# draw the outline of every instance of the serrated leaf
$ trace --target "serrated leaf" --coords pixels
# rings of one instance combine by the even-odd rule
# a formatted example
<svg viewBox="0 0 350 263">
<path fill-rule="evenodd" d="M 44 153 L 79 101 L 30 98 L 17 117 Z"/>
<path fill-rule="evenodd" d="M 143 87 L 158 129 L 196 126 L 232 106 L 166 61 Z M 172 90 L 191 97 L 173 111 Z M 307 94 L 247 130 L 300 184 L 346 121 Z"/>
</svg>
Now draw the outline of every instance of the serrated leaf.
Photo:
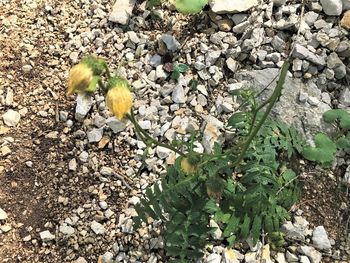
<svg viewBox="0 0 350 263">
<path fill-rule="evenodd" d="M 255 243 L 257 242 L 259 238 L 261 233 L 262 219 L 261 215 L 256 215 L 254 218 L 252 225 L 251 231 L 252 239 L 253 237 L 253 242 Z"/>
<path fill-rule="evenodd" d="M 296 173 L 292 170 L 291 169 L 287 169 L 287 170 L 283 172 L 282 176 L 286 183 L 287 182 L 288 182 L 292 180 L 296 177 Z"/>
<path fill-rule="evenodd" d="M 240 237 L 243 238 L 249 237 L 248 236 L 250 229 L 251 218 L 246 214 L 245 214 L 243 223 L 242 224 L 240 227 Z"/>
<path fill-rule="evenodd" d="M 336 144 L 332 141 L 330 140 L 328 136 L 322 133 L 320 133 L 315 136 L 315 143 L 316 147 L 310 147 L 312 146 L 305 147 L 302 153 L 303 156 L 308 160 L 318 162 L 325 165 L 330 165 L 333 160 L 335 156 L 336 150 Z"/>
<path fill-rule="evenodd" d="M 332 123 L 336 121 L 337 120 L 339 120 L 339 124 L 341 128 L 346 129 L 350 129 L 350 113 L 342 109 L 333 109 L 324 113 L 323 116 L 324 121 L 328 123 Z"/>
<path fill-rule="evenodd" d="M 208 4 L 208 0 L 176 0 L 176 9 L 180 12 L 186 14 L 190 14 L 199 13 L 204 7 L 204 6 Z"/>
</svg>

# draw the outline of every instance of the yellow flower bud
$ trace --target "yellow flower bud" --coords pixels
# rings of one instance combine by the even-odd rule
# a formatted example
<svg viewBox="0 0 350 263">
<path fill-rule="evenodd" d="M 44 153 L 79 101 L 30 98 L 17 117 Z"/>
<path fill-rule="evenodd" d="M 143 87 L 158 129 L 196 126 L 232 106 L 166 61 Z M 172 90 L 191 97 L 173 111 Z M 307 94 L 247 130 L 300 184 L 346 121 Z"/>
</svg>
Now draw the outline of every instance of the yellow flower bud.
<svg viewBox="0 0 350 263">
<path fill-rule="evenodd" d="M 76 65 L 70 70 L 68 82 L 68 86 L 67 95 L 71 95 L 75 92 L 80 93 L 84 93 L 88 91 L 89 86 L 93 79 L 93 72 L 91 68 L 86 64 L 82 63 L 80 63 Z"/>
<path fill-rule="evenodd" d="M 190 174 L 194 174 L 195 173 L 197 169 L 196 165 L 190 163 L 189 159 L 187 158 L 183 158 L 181 161 L 181 168 L 184 173 L 190 175 Z"/>
<path fill-rule="evenodd" d="M 133 98 L 132 94 L 130 91 L 126 80 L 124 80 L 120 79 L 120 80 L 115 81 L 116 85 L 109 89 L 106 96 L 106 104 L 107 106 L 114 115 L 120 120 L 124 118 L 126 114 L 130 112 L 132 106 Z"/>
</svg>

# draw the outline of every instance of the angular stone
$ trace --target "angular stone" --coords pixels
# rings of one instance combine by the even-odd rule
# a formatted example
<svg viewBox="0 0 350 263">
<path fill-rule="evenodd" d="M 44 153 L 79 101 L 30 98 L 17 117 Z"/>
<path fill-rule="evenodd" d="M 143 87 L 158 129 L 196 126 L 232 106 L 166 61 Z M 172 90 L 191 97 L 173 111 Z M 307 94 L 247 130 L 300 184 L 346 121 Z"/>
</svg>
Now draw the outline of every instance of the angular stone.
<svg viewBox="0 0 350 263">
<path fill-rule="evenodd" d="M 323 66 L 327 63 L 326 62 L 324 58 L 316 55 L 306 48 L 300 45 L 301 44 L 296 44 L 292 54 L 292 56 L 297 58 L 304 59 L 305 59 L 317 65 Z"/>
<path fill-rule="evenodd" d="M 319 226 L 314 229 L 312 237 L 313 244 L 315 248 L 323 250 L 328 251 L 331 249 L 331 244 L 327 234 L 326 231 L 323 226 Z"/>
<path fill-rule="evenodd" d="M 39 234 L 42 241 L 45 242 L 51 241 L 55 239 L 55 235 L 51 234 L 50 231 L 46 230 L 39 233 Z"/>
<path fill-rule="evenodd" d="M 94 220 L 91 224 L 91 228 L 95 234 L 103 234 L 105 233 L 105 229 L 103 225 L 99 223 Z"/>
<path fill-rule="evenodd" d="M 237 13 L 244 12 L 259 4 L 259 0 L 234 0 L 236 1 L 228 0 L 209 0 L 209 4 L 213 12 L 221 14 L 224 13 Z"/>
<path fill-rule="evenodd" d="M 18 112 L 11 109 L 4 113 L 2 117 L 4 122 L 7 126 L 14 127 L 19 123 L 21 117 L 19 113 Z"/>
<path fill-rule="evenodd" d="M 0 220 L 4 220 L 8 218 L 7 214 L 4 210 L 0 208 Z"/>
<path fill-rule="evenodd" d="M 113 6 L 112 11 L 109 16 L 109 21 L 117 23 L 124 25 L 127 25 L 130 17 L 132 15 L 132 11 L 136 2 L 136 0 L 116 0 L 115 4 Z"/>
<path fill-rule="evenodd" d="M 113 132 L 114 133 L 118 133 L 124 130 L 127 126 L 125 122 L 119 120 L 115 117 L 111 117 L 106 120 L 107 127 L 108 126 Z"/>
<path fill-rule="evenodd" d="M 92 106 L 92 97 L 79 94 L 78 93 L 76 100 L 75 119 L 79 121 L 82 121 L 90 110 Z"/>
</svg>

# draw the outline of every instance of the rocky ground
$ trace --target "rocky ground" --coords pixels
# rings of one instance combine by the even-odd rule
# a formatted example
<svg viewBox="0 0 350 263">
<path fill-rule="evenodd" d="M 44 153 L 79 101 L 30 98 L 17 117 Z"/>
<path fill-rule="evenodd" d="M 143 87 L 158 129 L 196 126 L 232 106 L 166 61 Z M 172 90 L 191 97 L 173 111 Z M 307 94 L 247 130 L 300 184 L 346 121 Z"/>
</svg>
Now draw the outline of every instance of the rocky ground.
<svg viewBox="0 0 350 263">
<path fill-rule="evenodd" d="M 136 214 L 133 207 L 142 195 L 143 190 L 163 173 L 165 164 L 174 162 L 174 154 L 161 148 L 155 149 L 147 163 L 147 169 L 139 176 L 135 176 L 145 146 L 136 136 L 130 124 L 117 121 L 106 109 L 103 94 L 96 94 L 91 101 L 65 97 L 66 84 L 69 68 L 85 55 L 96 54 L 106 59 L 112 69 L 117 70 L 131 82 L 135 90 L 135 107 L 142 126 L 155 136 L 170 140 L 177 136 L 185 136 L 188 131 L 202 129 L 205 140 L 197 147 L 208 150 L 214 141 L 225 139 L 224 122 L 239 106 L 228 92 L 244 86 L 251 86 L 260 90 L 272 81 L 291 49 L 292 43 L 296 43 L 292 56 L 293 64 L 283 94 L 274 114 L 296 127 L 308 138 L 316 131 L 327 128 L 320 120 L 323 112 L 333 107 L 349 109 L 350 105 L 350 10 L 350 2 L 346 0 L 309 1 L 304 5 L 299 1 L 267 0 L 260 4 L 255 1 L 245 1 L 248 6 L 242 7 L 236 0 L 222 6 L 220 1 L 211 1 L 211 6 L 199 15 L 185 16 L 172 11 L 171 6 L 151 11 L 146 9 L 145 2 L 132 0 L 117 0 L 117 8 L 113 8 L 114 2 L 109 0 L 42 1 L 38 0 L 0 0 L 0 258 L 1 262 L 145 262 L 165 262 L 162 239 L 159 233 L 159 222 L 151 222 L 148 226 L 138 230 L 133 230 L 131 217 Z M 349 195 L 345 185 L 350 185 L 349 155 L 339 154 L 334 171 L 326 171 L 306 165 L 301 178 L 304 183 L 304 196 L 294 209 L 293 222 L 287 222 L 283 227 L 289 242 L 286 251 L 272 251 L 267 245 L 261 244 L 254 248 L 245 243 L 237 246 L 233 252 L 217 241 L 208 247 L 205 262 L 256 262 L 256 256 L 263 246 L 267 262 L 349 262 Z M 187 63 L 191 69 L 180 77 L 177 83 L 170 79 L 165 64 L 173 62 Z M 199 80 L 197 89 L 190 89 L 188 84 L 192 78 Z M 216 129 L 214 133 L 208 133 L 208 124 Z"/>
</svg>

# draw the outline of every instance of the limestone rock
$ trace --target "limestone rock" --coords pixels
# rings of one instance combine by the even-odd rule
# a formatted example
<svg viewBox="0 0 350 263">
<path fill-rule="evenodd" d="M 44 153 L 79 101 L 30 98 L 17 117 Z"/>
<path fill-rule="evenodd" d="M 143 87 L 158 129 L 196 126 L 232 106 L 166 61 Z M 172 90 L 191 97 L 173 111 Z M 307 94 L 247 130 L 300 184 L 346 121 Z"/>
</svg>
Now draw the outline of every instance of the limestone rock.
<svg viewBox="0 0 350 263">
<path fill-rule="evenodd" d="M 224 13 L 235 13 L 244 12 L 259 4 L 259 0 L 234 0 L 236 1 L 228 0 L 209 0 L 209 4 L 213 12 L 221 14 Z"/>
<path fill-rule="evenodd" d="M 117 0 L 113 6 L 112 11 L 109 16 L 109 21 L 125 25 L 127 24 L 132 13 L 132 11 L 136 2 L 136 0 Z"/>
</svg>

